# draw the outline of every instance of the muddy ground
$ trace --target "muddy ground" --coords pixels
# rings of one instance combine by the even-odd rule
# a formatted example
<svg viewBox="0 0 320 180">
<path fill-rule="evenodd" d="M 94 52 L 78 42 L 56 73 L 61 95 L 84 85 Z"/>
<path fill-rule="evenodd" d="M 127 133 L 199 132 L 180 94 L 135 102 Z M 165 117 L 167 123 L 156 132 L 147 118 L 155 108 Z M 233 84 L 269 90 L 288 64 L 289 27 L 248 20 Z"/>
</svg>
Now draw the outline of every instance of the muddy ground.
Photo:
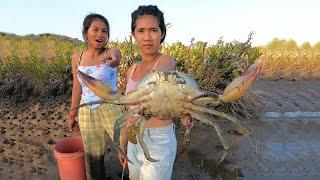
<svg viewBox="0 0 320 180">
<path fill-rule="evenodd" d="M 320 81 L 281 81 L 264 81 L 256 83 L 251 92 L 256 95 L 257 105 L 262 111 L 258 111 L 258 118 L 254 119 L 244 120 L 250 128 L 255 131 L 255 138 L 248 138 L 244 136 L 239 136 L 232 132 L 233 127 L 227 127 L 228 137 L 231 142 L 231 149 L 224 163 L 219 167 L 215 169 L 215 164 L 219 159 L 222 153 L 219 142 L 215 133 L 208 128 L 201 125 L 196 126 L 193 130 L 192 143 L 186 154 L 178 158 L 175 165 L 175 170 L 173 175 L 173 179 L 199 179 L 256 179 L 259 177 L 265 177 L 265 179 L 280 179 L 284 176 L 289 177 L 295 177 L 306 176 L 314 178 L 320 176 L 320 117 L 302 117 L 298 116 L 294 118 L 280 116 L 279 118 L 268 117 L 265 112 L 295 112 L 299 111 L 308 112 L 320 112 Z M 258 146 L 254 146 L 253 139 L 256 139 Z M 255 147 L 258 147 L 258 153 L 255 153 Z"/>
<path fill-rule="evenodd" d="M 224 152 L 213 128 L 196 123 L 192 131 L 192 139 L 190 147 L 184 154 L 176 158 L 172 179 L 256 179 L 260 177 L 268 179 L 280 179 L 285 176 L 289 177 L 306 176 L 314 178 L 320 175 L 320 117 L 308 117 L 300 116 L 290 117 L 284 116 L 274 117 L 266 115 L 271 112 L 320 112 L 320 81 L 316 80 L 302 81 L 291 81 L 280 80 L 276 81 L 258 81 L 251 90 L 251 94 L 257 101 L 258 117 L 253 119 L 241 120 L 255 132 L 255 138 L 250 138 L 238 134 L 235 127 L 224 121 L 220 123 L 223 127 L 230 142 L 231 148 L 225 160 L 220 166 L 216 167 L 217 162 Z M 65 129 L 65 117 L 70 103 L 69 96 L 57 96 L 55 97 L 37 97 L 21 102 L 13 98 L 2 97 L 0 103 L 0 179 L 37 179 L 59 179 L 58 171 L 53 154 L 54 145 L 65 137 L 73 135 L 68 133 Z M 108 165 L 107 171 L 110 179 L 118 179 L 121 171 L 113 150 L 109 150 L 105 160 Z M 181 128 L 176 130 L 178 137 L 182 134 Z"/>
</svg>

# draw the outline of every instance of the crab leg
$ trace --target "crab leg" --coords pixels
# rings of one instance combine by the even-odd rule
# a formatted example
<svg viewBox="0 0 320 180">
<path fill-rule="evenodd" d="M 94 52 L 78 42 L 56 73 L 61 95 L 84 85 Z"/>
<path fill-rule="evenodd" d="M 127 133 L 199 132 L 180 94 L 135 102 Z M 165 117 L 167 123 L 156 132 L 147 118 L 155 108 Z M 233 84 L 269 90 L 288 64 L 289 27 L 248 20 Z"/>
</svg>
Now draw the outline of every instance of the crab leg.
<svg viewBox="0 0 320 180">
<path fill-rule="evenodd" d="M 214 97 L 218 98 L 218 94 L 213 92 L 209 92 L 207 93 L 203 93 L 192 98 L 191 100 L 192 102 L 200 98 L 207 97 L 212 97 L 210 98 Z"/>
<path fill-rule="evenodd" d="M 146 119 L 142 116 L 140 119 L 139 123 L 139 127 L 138 140 L 141 147 L 147 160 L 151 162 L 156 162 L 159 161 L 152 158 L 151 157 L 148 149 L 143 139 L 144 134 L 145 126 Z"/>
<path fill-rule="evenodd" d="M 260 72 L 262 67 L 262 63 L 260 62 L 259 62 L 256 64 L 251 65 L 250 70 L 243 75 L 236 78 L 226 87 L 222 95 L 220 95 L 218 101 L 220 101 L 224 103 L 229 103 L 234 101 L 245 95 L 246 93 L 253 84 L 257 78 Z"/>
<path fill-rule="evenodd" d="M 133 109 L 123 114 L 117 121 L 122 122 L 123 122 L 130 117 L 142 110 L 143 109 L 139 106 L 137 107 L 136 107 Z"/>
<path fill-rule="evenodd" d="M 249 135 L 250 137 L 253 133 L 253 132 L 239 121 L 239 120 L 234 117 L 228 115 L 222 112 L 221 112 L 207 108 L 199 106 L 193 105 L 190 106 L 191 110 L 199 112 L 202 112 L 212 114 L 216 116 L 221 117 L 228 120 L 232 122 L 245 131 L 245 133 Z"/>
<path fill-rule="evenodd" d="M 107 134 L 107 139 L 109 139 L 111 143 L 111 146 L 116 149 L 118 153 L 122 155 L 127 161 L 133 164 L 129 159 L 124 151 L 120 148 L 118 148 L 120 147 L 116 145 L 112 140 L 108 133 Z"/>
<path fill-rule="evenodd" d="M 217 98 L 211 97 L 205 97 L 205 95 L 202 95 L 191 99 L 191 103 L 196 105 L 205 106 L 205 105 L 210 106 L 214 106 L 214 107 L 219 105 L 222 104 L 220 101 L 216 101 Z"/>
<path fill-rule="evenodd" d="M 102 99 L 107 101 L 116 100 L 118 99 L 112 92 L 111 88 L 104 84 L 99 80 L 92 77 L 80 71 L 78 71 L 78 74 L 81 79 L 92 92 Z M 132 101 L 134 99 L 138 99 L 150 93 L 154 90 L 155 85 L 151 83 L 147 85 L 146 85 L 131 93 L 125 96 L 120 98 L 118 102 L 117 100 L 115 104 L 121 104 L 120 102 Z"/>
<path fill-rule="evenodd" d="M 199 120 L 200 121 L 206 124 L 214 127 L 222 144 L 225 151 L 221 158 L 220 159 L 217 164 L 218 165 L 224 160 L 228 153 L 228 151 L 230 147 L 228 140 L 226 139 L 224 134 L 223 131 L 219 125 L 214 122 L 211 121 L 210 118 L 201 113 L 195 113 L 191 111 L 189 112 L 191 116 L 192 117 Z"/>
<path fill-rule="evenodd" d="M 118 119 L 117 119 L 116 123 L 114 127 L 114 142 L 115 140 L 116 144 L 121 144 L 119 143 L 120 141 L 120 135 L 123 128 L 124 128 L 125 120 L 132 116 L 134 114 L 139 112 L 142 108 L 139 106 L 125 113 Z"/>
<path fill-rule="evenodd" d="M 99 80 L 92 77 L 78 70 L 78 75 L 80 78 L 89 89 L 95 94 L 99 97 L 106 100 L 112 100 L 116 99 L 115 95 L 112 93 L 112 89 L 109 87 L 105 85 Z"/>
<path fill-rule="evenodd" d="M 140 98 L 146 96 L 148 94 L 149 94 L 154 91 L 155 87 L 155 84 L 149 84 L 145 85 L 141 87 L 135 91 L 132 92 L 123 97 L 122 97 L 118 100 L 123 101 L 129 101 L 131 100 Z"/>
<path fill-rule="evenodd" d="M 150 100 L 150 99 L 146 94 L 146 96 L 139 99 L 128 100 L 128 101 L 113 100 L 107 101 L 109 100 L 102 100 L 94 101 L 87 103 L 80 104 L 80 105 L 73 108 L 70 110 L 78 109 L 85 106 L 96 104 L 106 103 L 110 104 L 123 105 L 129 105 L 142 103 Z"/>
</svg>

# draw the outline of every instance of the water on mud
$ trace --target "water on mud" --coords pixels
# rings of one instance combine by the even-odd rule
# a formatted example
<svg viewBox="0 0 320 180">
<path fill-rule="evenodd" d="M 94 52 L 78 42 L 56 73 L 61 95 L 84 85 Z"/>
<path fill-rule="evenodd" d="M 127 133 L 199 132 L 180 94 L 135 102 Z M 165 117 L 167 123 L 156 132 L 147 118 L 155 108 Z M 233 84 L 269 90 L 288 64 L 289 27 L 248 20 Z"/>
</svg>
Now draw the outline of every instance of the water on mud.
<svg viewBox="0 0 320 180">
<path fill-rule="evenodd" d="M 248 126 L 255 131 L 255 135 L 258 142 L 258 154 L 255 154 L 255 147 L 252 146 L 252 139 L 234 134 L 228 133 L 227 138 L 230 140 L 231 148 L 225 160 L 220 166 L 216 167 L 216 165 L 224 150 L 218 147 L 220 143 L 214 130 L 205 126 L 199 125 L 192 130 L 193 134 L 191 144 L 185 155 L 177 159 L 173 174 L 173 179 L 280 179 L 283 177 L 291 177 L 288 179 L 297 179 L 297 177 L 305 176 L 310 177 L 320 176 L 320 141 L 318 137 L 320 137 L 320 81 L 297 81 L 293 82 L 287 81 L 265 81 L 256 83 L 251 92 L 256 95 L 257 102 L 263 106 L 262 110 L 257 119 L 249 119 L 245 121 Z M 226 132 L 232 132 L 231 128 L 227 126 Z"/>
</svg>

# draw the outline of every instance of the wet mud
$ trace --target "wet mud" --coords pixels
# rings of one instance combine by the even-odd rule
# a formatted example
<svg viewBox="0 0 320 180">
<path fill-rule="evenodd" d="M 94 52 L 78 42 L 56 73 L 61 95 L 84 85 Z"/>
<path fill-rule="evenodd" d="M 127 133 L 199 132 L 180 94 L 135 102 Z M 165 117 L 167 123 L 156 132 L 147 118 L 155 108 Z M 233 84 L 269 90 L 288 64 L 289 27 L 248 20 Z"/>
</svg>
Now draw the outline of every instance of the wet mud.
<svg viewBox="0 0 320 180">
<path fill-rule="evenodd" d="M 248 96 L 254 97 L 260 110 L 256 119 L 243 119 L 242 121 L 255 132 L 254 137 L 249 138 L 238 134 L 232 133 L 235 128 L 228 122 L 221 122 L 227 132 L 228 139 L 231 141 L 231 148 L 225 160 L 220 166 L 216 167 L 216 164 L 219 160 L 223 151 L 220 143 L 214 130 L 199 123 L 198 122 L 192 132 L 192 137 L 191 144 L 186 154 L 177 158 L 173 175 L 173 179 L 255 179 L 264 178 L 268 179 L 281 179 L 281 177 L 315 177 L 320 176 L 320 141 L 318 137 L 320 136 L 320 118 L 315 115 L 320 112 L 320 81 L 312 80 L 314 81 L 264 81 L 256 83 Z M 289 116 L 268 117 L 265 112 L 276 112 L 280 114 L 285 114 L 288 112 L 299 112 Z M 308 112 L 305 116 L 301 116 L 304 112 Z"/>
<path fill-rule="evenodd" d="M 254 119 L 240 119 L 255 132 L 253 137 L 248 137 L 237 133 L 238 129 L 229 122 L 220 120 L 219 123 L 226 133 L 226 137 L 230 142 L 231 147 L 224 161 L 217 168 L 216 164 L 224 152 L 214 128 L 196 122 L 192 132 L 192 137 L 190 146 L 186 152 L 176 158 L 172 179 L 255 179 L 259 177 L 267 177 L 267 179 L 279 179 L 279 177 L 293 177 L 306 176 L 311 177 L 320 176 L 320 139 L 320 118 L 316 116 L 283 116 L 287 112 L 310 112 L 315 113 L 320 112 L 320 81 L 315 80 L 307 81 L 261 81 L 256 83 L 248 95 L 257 101 L 258 117 Z M 29 98 L 21 102 L 7 97 L 1 97 L 0 106 L 0 179 L 24 179 L 28 177 L 32 179 L 59 179 L 58 171 L 53 154 L 54 145 L 65 137 L 74 135 L 67 132 L 65 128 L 65 119 L 70 103 L 69 94 L 50 98 L 44 97 Z M 105 160 L 106 166 L 106 173 L 109 179 L 120 179 L 122 170 L 117 160 L 117 153 L 113 150 L 108 148 Z M 182 136 L 183 130 L 179 125 L 176 131 L 178 138 Z M 275 112 L 281 114 L 280 116 L 268 116 L 267 112 Z"/>
</svg>

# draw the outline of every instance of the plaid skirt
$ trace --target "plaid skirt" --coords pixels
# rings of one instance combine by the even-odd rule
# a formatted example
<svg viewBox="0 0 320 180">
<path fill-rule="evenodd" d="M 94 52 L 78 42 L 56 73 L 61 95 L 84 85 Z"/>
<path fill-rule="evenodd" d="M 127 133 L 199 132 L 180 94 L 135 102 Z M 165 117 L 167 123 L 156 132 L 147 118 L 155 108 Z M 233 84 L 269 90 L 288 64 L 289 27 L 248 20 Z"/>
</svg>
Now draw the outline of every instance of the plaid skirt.
<svg viewBox="0 0 320 180">
<path fill-rule="evenodd" d="M 100 104 L 97 108 L 91 109 L 87 106 L 80 108 L 78 112 L 78 118 L 80 130 L 83 140 L 84 147 L 84 151 L 94 156 L 100 156 L 104 154 L 106 149 L 106 143 L 109 136 L 113 140 L 118 139 L 120 135 L 120 131 L 124 125 L 116 121 L 122 116 L 122 106 L 111 104 L 107 104 L 103 103 L 105 104 Z M 118 144 L 118 142 L 115 143 Z"/>
</svg>

